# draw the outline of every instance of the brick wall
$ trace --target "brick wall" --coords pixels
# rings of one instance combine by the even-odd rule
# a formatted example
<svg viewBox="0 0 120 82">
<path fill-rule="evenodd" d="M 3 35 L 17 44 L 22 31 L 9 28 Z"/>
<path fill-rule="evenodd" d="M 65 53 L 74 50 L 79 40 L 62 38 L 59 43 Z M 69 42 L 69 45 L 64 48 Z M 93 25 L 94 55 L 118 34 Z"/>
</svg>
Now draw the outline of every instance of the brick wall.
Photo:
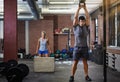
<svg viewBox="0 0 120 82">
<path fill-rule="evenodd" d="M 54 39 L 53 34 L 53 21 L 51 20 L 38 20 L 36 21 L 30 21 L 30 26 L 29 30 L 30 36 L 29 40 L 30 44 L 29 43 L 30 47 L 30 53 L 34 54 L 36 49 L 38 39 L 41 37 L 41 31 L 46 31 L 47 35 L 48 39 L 49 37 L 49 42 L 52 49 L 53 51 L 53 37 Z"/>
<path fill-rule="evenodd" d="M 67 27 L 72 29 L 72 24 L 71 15 L 58 15 L 58 27 L 56 28 L 63 28 Z M 61 49 L 67 48 L 68 40 L 68 35 L 55 35 L 55 41 L 58 41 L 55 43 L 59 43 L 54 45 L 57 45 L 55 49 L 55 50 L 58 49 L 63 50 Z M 74 37 L 75 36 L 71 35 L 71 45 L 73 48 L 74 41 Z"/>
<path fill-rule="evenodd" d="M 21 48 L 25 48 L 25 22 L 23 21 L 18 21 L 18 26 L 17 24 L 18 28 L 18 49 Z"/>
<path fill-rule="evenodd" d="M 93 43 L 95 40 L 95 24 L 94 20 L 91 20 L 90 27 L 90 46 L 91 50 L 93 47 Z"/>
<path fill-rule="evenodd" d="M 53 51 L 57 49 L 61 49 L 60 50 L 64 48 L 66 48 L 67 42 L 67 37 L 68 39 L 67 35 L 54 35 L 54 29 L 63 27 L 67 27 L 72 28 L 72 26 L 71 15 L 44 15 L 44 19 L 40 20 L 34 20 L 29 22 L 29 34 L 30 32 L 29 39 L 29 49 L 31 54 L 35 54 L 36 47 L 38 38 L 39 38 L 42 30 L 46 31 L 50 42 L 50 45 Z M 23 21 L 18 21 L 18 48 L 25 48 L 25 22 Z M 72 47 L 74 43 L 74 37 L 72 34 Z"/>
<path fill-rule="evenodd" d="M 90 30 L 90 47 L 92 48 L 93 47 L 93 43 L 95 40 L 95 32 L 96 28 L 95 27 L 95 20 L 97 17 L 98 21 L 98 44 L 103 44 L 103 15 L 101 13 L 100 9 L 97 9 L 93 14 L 92 12 L 91 17 Z"/>
<path fill-rule="evenodd" d="M 104 34 L 103 29 L 103 16 L 99 15 L 98 16 L 98 29 L 99 27 L 98 32 L 98 36 L 99 34 L 98 40 L 98 44 L 103 44 L 103 32 Z M 106 30 L 106 32 L 107 32 L 107 31 Z"/>
<path fill-rule="evenodd" d="M 53 51 L 58 49 L 62 50 L 63 48 L 67 48 L 68 38 L 68 36 L 66 35 L 54 35 L 54 29 L 59 28 L 61 28 L 68 27 L 72 29 L 72 24 L 71 15 L 46 15 L 45 14 L 44 19 L 40 20 L 34 20 L 29 22 L 30 26 L 29 24 L 30 27 L 29 28 L 30 37 L 29 35 L 30 39 L 29 37 L 30 41 L 29 39 L 30 44 L 29 42 L 29 46 L 30 50 L 29 48 L 31 54 L 34 54 L 36 49 L 37 41 L 40 36 L 42 30 L 45 30 L 47 33 L 48 37 L 50 40 L 50 45 Z M 23 21 L 19 21 L 18 24 L 18 48 L 25 48 L 25 22 Z M 90 40 L 91 46 L 93 41 L 94 41 L 94 25 L 93 23 L 95 22 L 91 22 L 91 27 L 90 25 L 91 31 L 91 37 L 90 35 L 91 39 L 90 37 L 91 42 Z M 74 44 L 74 35 L 71 35 L 71 45 L 73 48 Z M 102 30 L 102 26 L 100 26 L 100 30 Z M 100 36 L 102 35 L 99 36 L 101 37 L 104 35 Z M 102 40 L 102 38 L 99 39 Z M 101 32 L 100 33 L 101 35 Z"/>
</svg>

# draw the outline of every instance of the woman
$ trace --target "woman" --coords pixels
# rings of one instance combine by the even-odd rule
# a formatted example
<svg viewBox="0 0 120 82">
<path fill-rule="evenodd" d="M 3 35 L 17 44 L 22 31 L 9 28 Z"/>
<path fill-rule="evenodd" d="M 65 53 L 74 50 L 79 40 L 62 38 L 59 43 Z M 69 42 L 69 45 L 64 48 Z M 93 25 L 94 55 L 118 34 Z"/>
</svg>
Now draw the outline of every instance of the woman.
<svg viewBox="0 0 120 82">
<path fill-rule="evenodd" d="M 49 52 L 52 53 L 51 52 L 51 48 L 50 50 L 49 41 L 47 37 L 46 39 L 46 33 L 47 32 L 43 31 L 41 32 L 41 36 L 38 40 L 38 42 L 36 52 L 40 57 L 49 57 Z M 48 53 L 48 49 L 49 51 Z"/>
</svg>

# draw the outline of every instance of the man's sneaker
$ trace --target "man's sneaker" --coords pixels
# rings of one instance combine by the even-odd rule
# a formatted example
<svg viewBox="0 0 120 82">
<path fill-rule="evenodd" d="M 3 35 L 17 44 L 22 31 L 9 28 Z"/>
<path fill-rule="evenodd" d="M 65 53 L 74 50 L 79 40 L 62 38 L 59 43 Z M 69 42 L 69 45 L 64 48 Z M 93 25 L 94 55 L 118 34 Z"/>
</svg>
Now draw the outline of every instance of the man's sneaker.
<svg viewBox="0 0 120 82">
<path fill-rule="evenodd" d="M 92 81 L 92 79 L 88 76 L 86 76 L 85 79 L 87 81 Z"/>
<path fill-rule="evenodd" d="M 70 76 L 69 82 L 74 82 L 74 76 Z"/>
</svg>

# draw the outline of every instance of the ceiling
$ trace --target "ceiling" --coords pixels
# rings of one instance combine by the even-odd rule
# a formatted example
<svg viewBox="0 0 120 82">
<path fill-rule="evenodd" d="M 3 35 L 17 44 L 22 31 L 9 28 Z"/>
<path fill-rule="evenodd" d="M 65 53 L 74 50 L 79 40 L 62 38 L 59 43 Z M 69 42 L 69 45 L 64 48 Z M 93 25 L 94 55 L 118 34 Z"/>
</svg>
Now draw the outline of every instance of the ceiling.
<svg viewBox="0 0 120 82">
<path fill-rule="evenodd" d="M 42 18 L 44 18 L 40 15 L 43 14 L 74 14 L 78 6 L 79 2 L 79 0 L 36 0 L 35 3 L 36 6 L 39 14 L 41 19 Z M 17 0 L 18 2 L 18 10 L 17 8 L 18 14 L 18 18 L 21 19 L 33 19 L 34 17 L 34 16 L 32 12 L 31 8 L 27 1 L 30 1 L 28 0 Z M 96 0 L 98 1 L 94 0 L 86 0 L 86 3 L 89 14 L 90 13 L 97 9 L 98 8 L 102 5 L 102 1 L 104 0 Z M 5 0 L 0 0 L 0 18 L 3 18 L 3 13 L 4 15 L 3 10 L 4 12 L 3 5 L 3 1 Z M 85 13 L 84 12 L 84 11 L 85 10 L 81 9 L 81 14 Z"/>
</svg>

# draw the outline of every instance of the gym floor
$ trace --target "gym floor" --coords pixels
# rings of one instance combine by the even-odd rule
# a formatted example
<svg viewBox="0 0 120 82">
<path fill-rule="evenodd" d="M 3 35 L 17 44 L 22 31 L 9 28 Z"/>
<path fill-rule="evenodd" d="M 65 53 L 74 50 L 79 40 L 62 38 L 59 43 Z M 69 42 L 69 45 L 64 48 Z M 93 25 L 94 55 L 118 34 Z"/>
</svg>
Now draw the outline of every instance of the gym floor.
<svg viewBox="0 0 120 82">
<path fill-rule="evenodd" d="M 63 61 L 55 61 L 55 72 L 51 73 L 35 73 L 33 70 L 33 60 L 21 60 L 17 61 L 20 63 L 24 63 L 28 65 L 30 70 L 30 71 L 29 75 L 24 78 L 23 81 L 24 82 L 69 82 L 70 70 L 71 70 L 72 62 L 71 60 L 67 61 L 69 60 Z M 102 65 L 98 65 L 93 62 L 89 61 L 88 60 L 89 68 L 89 75 L 92 79 L 93 81 L 91 82 L 103 82 L 103 67 Z M 107 78 L 107 82 L 119 82 L 120 80 L 120 73 L 116 71 L 114 71 L 110 69 L 106 70 L 108 71 Z M 84 79 L 84 74 L 82 61 L 80 61 L 78 65 L 78 69 L 75 76 L 75 82 L 87 82 Z M 0 76 L 0 82 L 7 82 L 7 81 L 4 76 Z"/>
</svg>

